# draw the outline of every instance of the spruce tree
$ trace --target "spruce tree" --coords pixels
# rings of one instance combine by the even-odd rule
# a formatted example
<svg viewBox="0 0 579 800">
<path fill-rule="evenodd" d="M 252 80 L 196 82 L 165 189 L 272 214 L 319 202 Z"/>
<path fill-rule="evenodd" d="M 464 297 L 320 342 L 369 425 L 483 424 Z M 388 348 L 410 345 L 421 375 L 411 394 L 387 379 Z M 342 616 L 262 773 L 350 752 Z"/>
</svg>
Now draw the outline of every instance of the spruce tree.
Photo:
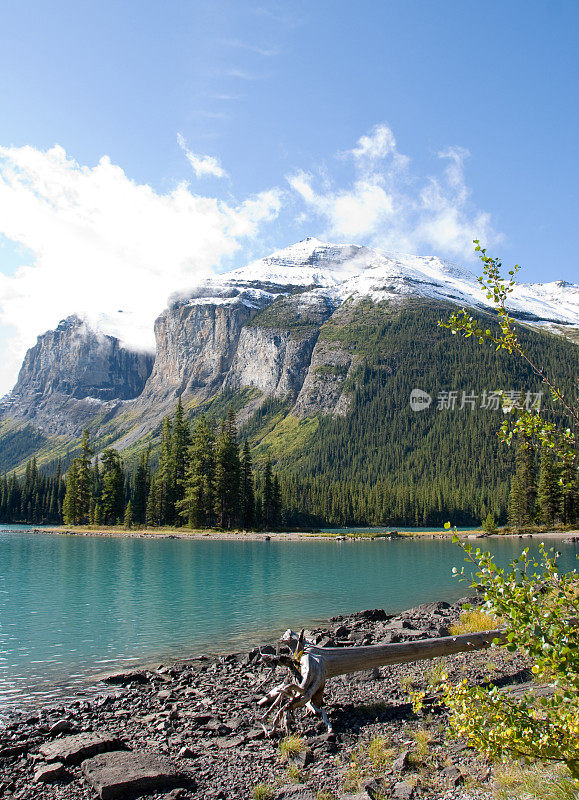
<svg viewBox="0 0 579 800">
<path fill-rule="evenodd" d="M 132 508 L 133 518 L 136 524 L 141 525 L 145 524 L 146 520 L 146 510 L 151 478 L 149 465 L 150 457 L 150 448 L 147 448 L 141 455 L 139 463 L 134 475 L 132 491 Z"/>
<path fill-rule="evenodd" d="M 273 524 L 274 527 L 278 527 L 281 525 L 282 509 L 282 500 L 280 484 L 277 474 L 275 474 L 273 478 L 273 502 L 272 506 Z"/>
<path fill-rule="evenodd" d="M 508 500 L 508 520 L 509 526 L 515 529 L 519 529 L 526 524 L 526 511 L 525 496 L 521 486 L 519 475 L 514 475 L 511 481 L 511 488 Z"/>
<path fill-rule="evenodd" d="M 161 524 L 160 518 L 161 514 L 161 509 L 160 492 L 158 486 L 157 475 L 153 474 L 151 477 L 146 509 L 146 526 L 157 526 Z"/>
<path fill-rule="evenodd" d="M 240 518 L 242 527 L 247 530 L 254 528 L 255 524 L 255 500 L 254 485 L 251 454 L 248 441 L 246 439 L 242 452 L 240 468 Z"/>
<path fill-rule="evenodd" d="M 193 430 L 185 472 L 183 497 L 178 504 L 178 509 L 183 521 L 196 528 L 204 528 L 212 525 L 214 520 L 215 492 L 215 436 L 213 423 L 204 416 L 200 416 Z"/>
<path fill-rule="evenodd" d="M 91 485 L 92 481 L 91 470 L 91 459 L 93 455 L 89 442 L 89 434 L 87 429 L 84 429 L 81 445 L 81 452 L 77 460 L 76 481 L 78 500 L 78 517 L 77 524 L 87 522 L 89 513 L 91 493 Z"/>
<path fill-rule="evenodd" d="M 218 526 L 225 528 L 232 528 L 239 520 L 240 464 L 235 415 L 231 407 L 226 420 L 222 424 L 216 443 L 215 490 L 215 510 Z"/>
<path fill-rule="evenodd" d="M 129 500 L 126 507 L 124 517 L 124 528 L 128 530 L 132 528 L 133 519 L 131 501 Z"/>
<path fill-rule="evenodd" d="M 114 448 L 108 448 L 103 452 L 101 457 L 103 470 L 102 475 L 101 506 L 104 524 L 114 524 L 122 519 L 124 510 L 124 475 L 122 463 L 119 453 Z"/>
<path fill-rule="evenodd" d="M 566 525 L 572 524 L 576 519 L 579 508 L 579 504 L 577 496 L 577 459 L 573 460 L 569 456 L 563 460 L 560 478 L 561 482 L 561 498 L 560 503 L 561 521 Z"/>
<path fill-rule="evenodd" d="M 516 473 L 511 482 L 511 491 L 509 496 L 508 515 L 509 523 L 512 527 L 519 528 L 526 526 L 534 522 L 537 512 L 537 498 L 536 475 L 534 460 L 534 450 L 526 439 L 522 439 L 519 444 L 516 456 Z"/>
<path fill-rule="evenodd" d="M 274 483 L 271 461 L 268 459 L 265 465 L 263 479 L 262 508 L 261 512 L 262 520 L 262 526 L 266 529 L 274 527 L 275 521 L 275 506 Z"/>
<path fill-rule="evenodd" d="M 174 472 L 172 454 L 172 425 L 169 417 L 164 417 L 162 425 L 159 461 L 157 476 L 157 493 L 159 524 L 170 524 L 174 521 L 175 509 L 174 501 L 175 495 Z"/>
<path fill-rule="evenodd" d="M 559 482 L 560 470 L 555 462 L 551 453 L 544 444 L 541 449 L 541 460 L 538 490 L 538 499 L 540 511 L 540 519 L 542 523 L 550 526 L 554 525 L 560 510 L 561 496 L 561 489 Z"/>
<path fill-rule="evenodd" d="M 63 515 L 64 523 L 68 525 L 75 525 L 80 523 L 81 517 L 79 501 L 78 480 L 78 470 L 79 464 L 78 459 L 74 459 L 71 464 L 66 474 L 65 482 L 66 488 L 63 504 Z"/>
<path fill-rule="evenodd" d="M 172 484 L 172 521 L 176 521 L 178 514 L 179 503 L 183 499 L 185 490 L 185 476 L 188 458 L 188 452 L 190 444 L 190 435 L 189 426 L 184 413 L 181 396 L 179 396 L 174 418 L 173 423 L 171 447 L 171 462 Z"/>
</svg>

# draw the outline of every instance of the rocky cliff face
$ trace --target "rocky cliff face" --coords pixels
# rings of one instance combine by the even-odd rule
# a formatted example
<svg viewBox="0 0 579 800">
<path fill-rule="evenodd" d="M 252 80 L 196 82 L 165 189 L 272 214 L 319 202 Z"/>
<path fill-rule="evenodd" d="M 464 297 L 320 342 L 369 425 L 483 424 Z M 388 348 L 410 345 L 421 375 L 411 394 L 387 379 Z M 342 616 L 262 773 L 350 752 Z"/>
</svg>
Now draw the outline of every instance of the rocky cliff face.
<svg viewBox="0 0 579 800">
<path fill-rule="evenodd" d="M 60 323 L 57 328 L 38 337 L 37 344 L 27 352 L 14 389 L 4 401 L 4 413 L 13 417 L 29 421 L 54 433 L 73 433 L 97 412 L 115 407 L 122 401 L 137 397 L 142 391 L 153 365 L 153 355 L 126 350 L 115 337 L 96 332 L 74 314 Z"/>
<path fill-rule="evenodd" d="M 309 297 L 297 296 L 281 297 L 252 319 L 242 330 L 237 349 L 224 383 L 224 388 L 235 389 L 251 386 L 258 388 L 263 394 L 281 398 L 288 397 L 295 398 L 301 389 L 309 368 L 321 325 L 327 320 L 333 311 L 333 305 L 328 299 L 320 295 Z"/>
<path fill-rule="evenodd" d="M 141 398 L 141 403 L 147 403 L 154 398 L 176 397 L 181 394 L 191 395 L 198 399 L 205 399 L 218 390 L 223 383 L 235 354 L 243 325 L 249 320 L 253 309 L 241 302 L 224 302 L 220 304 L 208 302 L 204 303 L 180 304 L 168 309 L 156 320 L 155 329 L 157 347 L 154 367 Z"/>
</svg>

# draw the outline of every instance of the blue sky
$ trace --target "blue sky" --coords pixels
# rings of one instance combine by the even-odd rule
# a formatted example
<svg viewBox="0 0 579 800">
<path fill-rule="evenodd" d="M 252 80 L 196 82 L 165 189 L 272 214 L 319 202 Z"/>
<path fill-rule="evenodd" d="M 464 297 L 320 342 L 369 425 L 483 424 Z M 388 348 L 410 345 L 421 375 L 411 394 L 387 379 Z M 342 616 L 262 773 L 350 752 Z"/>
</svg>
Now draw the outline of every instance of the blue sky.
<svg viewBox="0 0 579 800">
<path fill-rule="evenodd" d="M 12 383 L 23 350 L 44 330 L 75 310 L 94 316 L 113 332 L 112 305 L 121 305 L 126 313 L 119 333 L 137 344 L 168 295 L 211 271 L 229 269 L 309 235 L 451 258 L 476 268 L 468 242 L 478 234 L 507 262 L 523 264 L 522 281 L 579 280 L 576 252 L 578 115 L 577 102 L 579 7 L 575 1 L 402 0 L 285 2 L 202 0 L 154 2 L 18 2 L 0 7 L 0 323 L 0 347 L 5 348 L 0 392 Z"/>
</svg>

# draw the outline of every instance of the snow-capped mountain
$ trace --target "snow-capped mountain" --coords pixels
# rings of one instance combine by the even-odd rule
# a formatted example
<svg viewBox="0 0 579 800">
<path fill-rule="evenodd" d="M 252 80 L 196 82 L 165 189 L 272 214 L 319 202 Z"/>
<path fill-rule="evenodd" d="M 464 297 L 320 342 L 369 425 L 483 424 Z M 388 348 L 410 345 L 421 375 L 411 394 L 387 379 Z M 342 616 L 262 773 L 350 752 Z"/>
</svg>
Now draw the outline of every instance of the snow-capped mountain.
<svg viewBox="0 0 579 800">
<path fill-rule="evenodd" d="M 218 276 L 180 301 L 195 305 L 204 304 L 243 303 L 255 309 L 281 295 L 289 295 L 297 289 L 310 290 L 303 300 L 325 297 L 337 306 L 346 299 L 367 297 L 377 302 L 415 296 L 450 302 L 475 308 L 492 306 L 472 272 L 452 262 L 436 257 L 389 253 L 351 244 L 329 244 L 314 238 L 308 238 L 236 270 Z M 510 297 L 508 306 L 513 316 L 529 323 L 544 326 L 579 327 L 579 285 L 561 281 L 546 283 L 518 283 Z"/>
<path fill-rule="evenodd" d="M 389 253 L 351 244 L 332 244 L 309 238 L 234 271 L 218 275 L 184 295 L 175 296 L 155 322 L 156 358 L 127 351 L 117 339 L 91 331 L 75 316 L 39 338 L 38 344 L 27 353 L 15 389 L 0 408 L 6 429 L 30 424 L 43 435 L 77 436 L 88 423 L 116 437 L 120 450 L 157 430 L 161 416 L 171 412 L 179 394 L 196 409 L 221 397 L 238 396 L 242 417 L 249 420 L 267 398 L 275 398 L 294 419 L 320 415 L 347 416 L 352 409 L 354 387 L 358 385 L 361 365 L 374 358 L 381 359 L 395 347 L 390 373 L 409 372 L 428 362 L 432 328 L 436 328 L 436 315 L 445 316 L 440 303 L 471 308 L 480 314 L 491 306 L 472 271 L 440 258 Z M 512 315 L 529 328 L 547 328 L 576 341 L 579 330 L 579 286 L 561 281 L 542 284 L 518 284 L 508 301 Z M 384 321 L 400 312 L 409 320 L 415 314 L 419 340 L 427 332 L 419 354 L 402 351 L 388 337 Z M 578 349 L 561 338 L 555 346 L 571 369 Z M 367 351 L 368 340 L 375 342 L 370 357 Z M 422 320 L 426 308 L 430 321 Z"/>
</svg>

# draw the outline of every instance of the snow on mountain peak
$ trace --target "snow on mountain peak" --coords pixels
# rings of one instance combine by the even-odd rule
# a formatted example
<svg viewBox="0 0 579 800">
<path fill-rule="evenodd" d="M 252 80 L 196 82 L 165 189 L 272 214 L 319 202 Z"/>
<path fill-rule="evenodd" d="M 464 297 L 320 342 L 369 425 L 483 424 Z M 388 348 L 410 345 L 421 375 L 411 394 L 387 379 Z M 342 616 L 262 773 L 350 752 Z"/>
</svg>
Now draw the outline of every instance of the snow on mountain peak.
<svg viewBox="0 0 579 800">
<path fill-rule="evenodd" d="M 287 294 L 297 287 L 303 288 L 302 299 L 307 303 L 308 293 L 324 294 L 336 304 L 352 297 L 368 297 L 377 302 L 418 296 L 469 307 L 492 307 L 473 272 L 457 264 L 434 256 L 422 256 L 381 251 L 360 245 L 327 243 L 311 236 L 231 272 L 221 274 L 193 293 L 185 302 L 218 304 L 241 302 L 256 308 L 269 303 L 276 296 Z M 508 299 L 513 316 L 538 325 L 558 324 L 579 326 L 579 286 L 562 281 L 518 285 Z"/>
</svg>

